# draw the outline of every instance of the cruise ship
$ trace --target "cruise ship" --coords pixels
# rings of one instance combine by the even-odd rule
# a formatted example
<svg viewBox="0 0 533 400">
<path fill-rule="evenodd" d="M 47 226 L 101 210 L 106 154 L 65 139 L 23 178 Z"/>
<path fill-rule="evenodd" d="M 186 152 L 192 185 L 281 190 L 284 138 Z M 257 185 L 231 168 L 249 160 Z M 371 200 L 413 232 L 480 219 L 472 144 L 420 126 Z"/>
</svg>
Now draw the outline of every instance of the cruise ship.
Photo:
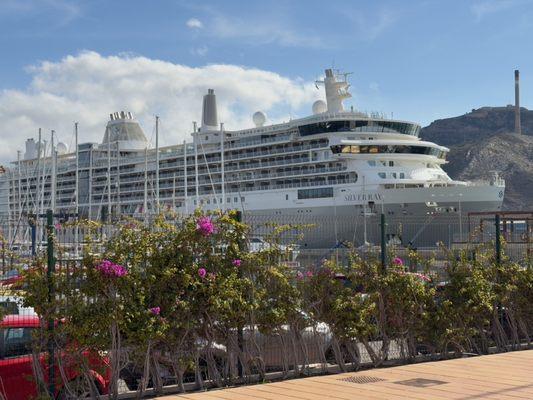
<svg viewBox="0 0 533 400">
<path fill-rule="evenodd" d="M 496 175 L 489 182 L 465 182 L 451 179 L 443 169 L 449 148 L 419 139 L 420 128 L 418 124 L 344 108 L 343 101 L 350 97 L 348 75 L 328 68 L 322 80 L 316 82 L 324 87 L 326 101 L 318 100 L 312 106 L 312 115 L 286 122 L 268 125 L 266 115 L 260 111 L 253 114 L 253 128 L 233 131 L 228 130 L 218 121 L 215 91 L 211 88 L 204 97 L 201 124 L 193 123 L 192 141 L 164 147 L 159 147 L 159 121 L 156 117 L 156 144 L 151 147 L 142 129 L 130 112 L 121 111 L 111 114 L 101 143 L 78 143 L 77 128 L 75 150 L 70 152 L 63 143 L 55 143 L 54 133 L 48 143 L 40 137 L 27 140 L 25 153 L 4 170 L 0 178 L 0 212 L 3 233 L 11 245 L 28 239 L 28 216 L 52 209 L 59 215 L 75 215 L 92 220 L 111 221 L 127 216 L 147 221 L 155 214 L 169 209 L 187 215 L 199 207 L 207 210 L 238 209 L 252 222 L 321 222 L 304 237 L 304 246 L 327 248 L 345 240 L 358 245 L 378 240 L 374 217 L 382 212 L 400 225 L 402 218 L 427 217 L 427 224 L 442 228 L 442 221 L 461 218 L 471 211 L 500 210 L 506 183 Z M 438 238 L 417 232 L 419 245 L 434 244 Z M 399 238 L 404 242 L 412 243 L 412 237 Z M 391 224 L 390 232 L 399 229 Z"/>
</svg>

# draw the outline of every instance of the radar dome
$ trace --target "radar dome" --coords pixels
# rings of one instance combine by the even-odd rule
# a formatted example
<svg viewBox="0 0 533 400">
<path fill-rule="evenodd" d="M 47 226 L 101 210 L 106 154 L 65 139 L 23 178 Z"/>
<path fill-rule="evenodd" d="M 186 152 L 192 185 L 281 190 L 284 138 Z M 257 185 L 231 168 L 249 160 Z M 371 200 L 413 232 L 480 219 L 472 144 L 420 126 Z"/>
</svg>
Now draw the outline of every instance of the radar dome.
<svg viewBox="0 0 533 400">
<path fill-rule="evenodd" d="M 253 121 L 256 127 L 260 127 L 264 125 L 266 121 L 267 117 L 265 113 L 261 111 L 258 111 L 253 114 Z"/>
<path fill-rule="evenodd" d="M 59 142 L 57 145 L 57 153 L 60 155 L 66 154 L 68 150 L 68 146 L 64 143 L 63 142 Z"/>
<path fill-rule="evenodd" d="M 327 107 L 326 103 L 322 100 L 318 100 L 314 102 L 312 106 L 312 111 L 314 115 L 324 113 L 327 111 Z"/>
</svg>

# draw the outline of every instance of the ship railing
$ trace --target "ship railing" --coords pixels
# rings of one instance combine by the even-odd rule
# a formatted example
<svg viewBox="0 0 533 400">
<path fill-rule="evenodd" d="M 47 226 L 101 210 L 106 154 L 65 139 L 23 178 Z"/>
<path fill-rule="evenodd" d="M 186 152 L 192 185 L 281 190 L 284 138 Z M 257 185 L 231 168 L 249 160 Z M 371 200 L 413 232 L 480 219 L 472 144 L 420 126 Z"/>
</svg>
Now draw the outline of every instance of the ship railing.
<svg viewBox="0 0 533 400">
<path fill-rule="evenodd" d="M 248 186 L 240 184 L 238 188 L 226 187 L 226 193 L 233 193 L 282 189 L 295 188 L 302 188 L 320 186 L 327 186 L 354 183 L 356 183 L 357 179 L 356 177 L 345 179 L 347 178 L 337 178 L 333 181 L 328 181 L 326 176 L 323 178 L 315 181 L 299 182 L 295 182 L 287 184 L 273 184 L 253 186 Z M 123 200 L 142 199 L 143 197 L 142 188 L 121 189 L 120 193 Z M 213 195 L 212 189 L 210 188 L 211 182 L 199 183 L 203 186 L 207 185 L 208 187 L 200 191 L 200 196 Z M 96 202 L 100 201 L 102 196 L 107 194 L 107 190 L 95 190 L 93 193 L 93 198 Z M 165 185 L 160 187 L 160 189 L 170 189 L 173 187 Z M 175 197 L 183 197 L 183 190 L 181 193 L 177 193 Z M 213 182 L 213 185 L 221 186 L 219 181 L 217 182 Z M 176 189 L 182 189 L 184 185 L 176 186 Z M 153 197 L 152 189 L 149 196 Z M 113 194 L 113 198 L 117 195 Z"/>
<path fill-rule="evenodd" d="M 231 166 L 225 165 L 225 172 L 248 169 L 264 168 L 281 165 L 288 165 L 304 163 L 308 163 L 316 160 L 315 158 L 309 159 L 309 155 L 305 154 L 298 158 L 266 162 L 262 162 L 252 163 L 249 165 L 245 165 Z M 207 170 L 199 171 L 199 175 L 213 173 L 221 172 L 221 168 L 213 166 L 209 168 L 209 173 Z M 103 171 L 99 172 L 93 172 L 93 177 L 104 177 L 107 175 L 107 171 Z M 136 173 L 140 175 L 144 174 L 144 170 L 133 171 L 121 172 L 121 175 L 124 174 Z M 199 167 L 205 166 L 205 162 L 203 160 L 199 160 Z M 163 171 L 172 168 L 166 166 L 159 171 Z M 155 171 L 151 169 L 147 172 L 151 174 Z M 112 172 L 112 176 L 116 176 L 116 172 Z M 180 173 L 175 176 L 181 176 L 184 174 Z M 140 178 L 134 178 L 131 180 L 136 180 Z M 159 176 L 163 176 L 161 172 Z M 172 172 L 169 176 L 173 176 Z M 128 178 L 120 178 L 123 179 L 130 179 Z"/>
<path fill-rule="evenodd" d="M 505 180 L 501 178 L 497 178 L 499 179 L 489 180 L 479 180 L 464 182 L 465 186 L 477 187 L 490 186 L 505 186 Z"/>
<path fill-rule="evenodd" d="M 313 149 L 328 148 L 328 143 L 315 143 L 317 144 L 312 144 L 297 146 L 293 146 L 268 150 L 266 151 L 257 151 L 245 152 L 233 155 L 229 154 L 225 154 L 225 161 L 230 161 L 253 158 L 260 156 L 273 156 L 290 153 L 295 153 Z M 203 152 L 199 151 L 198 155 L 199 165 L 205 164 L 204 153 L 207 157 L 207 163 L 215 163 L 221 161 L 221 156 L 215 152 Z M 106 174 L 108 164 L 107 158 L 101 158 L 103 159 L 93 161 L 92 168 L 95 169 L 105 168 L 106 171 L 101 171 L 100 174 Z M 144 162 L 144 157 L 131 157 L 120 160 L 121 168 L 125 165 L 135 164 L 137 162 Z M 161 169 L 166 168 L 170 168 L 184 165 L 183 160 L 180 160 L 173 163 L 168 163 L 160 166 Z M 117 164 L 116 158 L 111 157 L 111 169 L 116 170 Z M 148 161 L 149 163 L 153 163 L 155 159 L 155 155 L 151 154 Z M 73 168 L 71 166 L 61 168 L 61 171 L 67 171 Z M 176 156 L 181 156 L 178 152 Z M 163 159 L 171 158 L 170 156 Z M 188 165 L 195 165 L 193 163 Z M 99 174 L 94 172 L 93 172 L 93 174 Z"/>
<path fill-rule="evenodd" d="M 277 136 L 273 138 L 267 138 L 255 140 L 246 141 L 242 139 L 235 143 L 231 144 L 225 144 L 225 149 L 236 149 L 251 146 L 265 144 L 280 142 L 286 142 L 291 140 L 291 134 L 287 135 Z"/>
<path fill-rule="evenodd" d="M 230 176 L 226 177 L 225 182 L 228 183 L 243 181 L 258 180 L 265 180 L 274 179 L 282 177 L 294 177 L 311 175 L 332 173 L 333 172 L 342 172 L 348 169 L 345 167 L 333 167 L 331 168 L 318 168 L 302 171 L 286 171 L 274 174 L 253 174 L 246 176 L 240 175 L 236 177 Z M 199 185 L 220 184 L 221 182 L 220 178 L 213 180 L 204 178 L 200 180 Z M 135 180 L 129 179 L 120 179 L 121 189 L 123 184 L 127 184 L 136 181 L 141 182 L 145 179 L 137 178 Z M 181 179 L 177 179 L 175 187 L 178 188 L 183 188 L 183 174 L 180 174 Z M 160 189 L 168 188 L 172 188 L 174 184 L 160 184 Z M 160 176 L 160 179 L 168 179 L 168 177 Z M 99 186 L 105 186 L 105 183 L 101 183 Z M 136 190 L 142 190 L 144 187 L 140 187 Z M 177 174 L 175 178 L 179 178 Z"/>
</svg>

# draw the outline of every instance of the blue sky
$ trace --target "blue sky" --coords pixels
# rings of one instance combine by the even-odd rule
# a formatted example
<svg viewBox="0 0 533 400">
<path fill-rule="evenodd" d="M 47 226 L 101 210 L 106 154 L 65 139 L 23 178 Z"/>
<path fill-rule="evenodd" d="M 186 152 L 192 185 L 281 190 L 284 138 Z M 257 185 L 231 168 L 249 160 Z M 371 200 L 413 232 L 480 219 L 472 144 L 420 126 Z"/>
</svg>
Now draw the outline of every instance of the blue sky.
<svg viewBox="0 0 533 400">
<path fill-rule="evenodd" d="M 110 57 L 129 59 L 140 58 L 193 68 L 224 64 L 271 72 L 291 81 L 291 85 L 306 84 L 319 77 L 325 67 L 333 66 L 352 72 L 353 98 L 349 103 L 361 110 L 394 113 L 394 117 L 427 124 L 435 119 L 462 114 L 473 108 L 486 105 L 504 105 L 513 102 L 513 69 L 520 68 L 522 78 L 522 105 L 531 108 L 533 101 L 533 0 L 479 0 L 316 1 L 216 1 L 140 0 L 118 1 L 90 0 L 0 0 L 0 117 L 29 120 L 19 129 L 30 129 L 31 123 L 54 125 L 54 115 L 36 116 L 29 111 L 39 105 L 39 92 L 47 92 L 68 106 L 75 103 L 81 112 L 85 92 L 68 93 L 68 84 L 58 89 L 59 71 L 53 77 L 45 67 L 63 65 L 67 56 L 77 57 L 86 52 L 92 52 L 108 62 Z M 274 100 L 265 105 L 272 116 L 305 115 L 311 104 L 301 99 L 292 103 L 290 111 L 282 110 L 286 103 Z M 72 74 L 72 81 L 83 79 L 86 92 L 101 84 L 101 76 L 88 68 L 82 78 Z M 249 111 L 236 97 L 228 106 L 228 117 L 240 118 L 240 110 Z M 168 99 L 160 104 L 148 103 L 153 108 L 180 103 L 175 99 Z M 8 133 L 0 120 L 0 138 Z M 18 96 L 19 108 L 13 107 L 12 95 Z M 148 73 L 139 86 L 149 85 L 150 77 Z M 106 82 L 106 88 L 113 94 L 113 82 Z M 8 129 L 16 129 L 19 125 L 11 121 Z M 46 113 L 46 104 L 41 104 L 40 114 Z M 192 74 L 188 79 L 206 79 Z M 279 89 L 286 94 L 286 85 Z"/>
</svg>

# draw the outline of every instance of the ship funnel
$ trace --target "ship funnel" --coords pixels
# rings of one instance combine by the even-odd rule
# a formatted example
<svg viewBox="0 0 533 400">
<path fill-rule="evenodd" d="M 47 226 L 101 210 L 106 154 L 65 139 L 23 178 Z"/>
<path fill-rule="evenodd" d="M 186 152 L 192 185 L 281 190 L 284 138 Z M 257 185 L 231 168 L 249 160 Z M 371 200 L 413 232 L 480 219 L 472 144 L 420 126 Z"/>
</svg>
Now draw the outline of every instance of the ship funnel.
<svg viewBox="0 0 533 400">
<path fill-rule="evenodd" d="M 202 122 L 201 126 L 202 130 L 218 130 L 217 106 L 216 105 L 216 96 L 213 89 L 208 89 L 208 93 L 203 97 Z"/>
<path fill-rule="evenodd" d="M 26 148 L 24 155 L 24 159 L 27 160 L 33 159 L 37 158 L 37 145 L 32 137 L 31 139 L 27 139 L 25 144 Z"/>
</svg>

